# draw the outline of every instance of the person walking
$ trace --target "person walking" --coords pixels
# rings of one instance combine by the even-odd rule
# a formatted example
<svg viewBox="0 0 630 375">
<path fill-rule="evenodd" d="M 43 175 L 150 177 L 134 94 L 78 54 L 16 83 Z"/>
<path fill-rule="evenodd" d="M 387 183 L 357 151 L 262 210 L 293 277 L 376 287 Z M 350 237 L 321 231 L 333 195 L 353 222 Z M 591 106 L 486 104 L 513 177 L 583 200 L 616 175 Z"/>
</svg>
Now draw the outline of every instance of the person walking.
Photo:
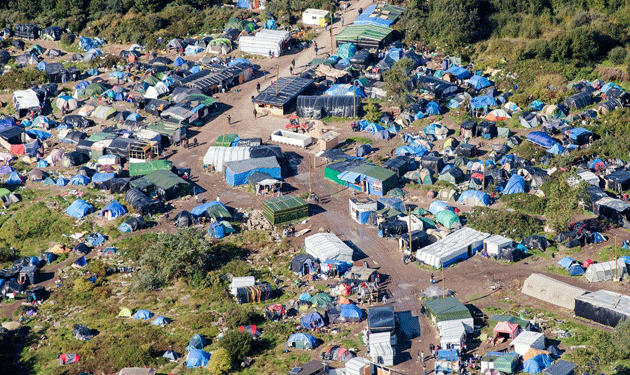
<svg viewBox="0 0 630 375">
<path fill-rule="evenodd" d="M 421 362 L 424 363 L 425 361 L 424 356 L 424 352 L 422 351 L 420 352 Z"/>
<path fill-rule="evenodd" d="M 313 42 L 315 52 L 316 56 L 318 53 L 318 46 L 316 41 Z"/>
<path fill-rule="evenodd" d="M 293 75 L 293 67 L 291 66 L 289 67 L 290 75 Z"/>
<path fill-rule="evenodd" d="M 341 25 L 343 28 L 344 24 L 344 17 L 342 17 L 341 20 Z"/>
<path fill-rule="evenodd" d="M 417 352 L 417 362 L 420 363 L 421 361 L 420 352 Z"/>
<path fill-rule="evenodd" d="M 295 68 L 295 60 L 294 58 L 291 62 L 292 67 Z"/>
<path fill-rule="evenodd" d="M 257 117 L 257 112 L 255 108 L 253 110 L 253 114 L 255 120 Z"/>
<path fill-rule="evenodd" d="M 231 125 L 231 117 L 232 116 L 228 115 L 227 116 L 228 125 Z"/>
<path fill-rule="evenodd" d="M 260 93 L 260 87 L 261 89 L 260 82 L 257 82 L 256 87 L 257 92 Z"/>
<path fill-rule="evenodd" d="M 433 272 L 430 276 L 430 282 L 432 286 L 434 283 L 434 277 Z"/>
</svg>

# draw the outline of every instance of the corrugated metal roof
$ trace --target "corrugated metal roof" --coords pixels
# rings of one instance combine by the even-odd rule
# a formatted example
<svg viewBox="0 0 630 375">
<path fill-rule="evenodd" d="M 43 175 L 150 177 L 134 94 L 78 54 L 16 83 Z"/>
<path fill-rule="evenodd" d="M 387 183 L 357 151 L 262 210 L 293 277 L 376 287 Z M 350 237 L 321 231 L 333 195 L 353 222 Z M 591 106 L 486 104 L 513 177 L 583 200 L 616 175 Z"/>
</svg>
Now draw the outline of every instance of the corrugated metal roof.
<svg viewBox="0 0 630 375">
<path fill-rule="evenodd" d="M 225 162 L 225 166 L 234 174 L 238 174 L 254 170 L 254 169 L 265 168 L 269 169 L 274 168 L 281 168 L 275 156 L 269 156 L 269 157 L 240 160 L 238 161 Z"/>
<path fill-rule="evenodd" d="M 365 39 L 377 41 L 381 41 L 394 31 L 392 28 L 374 25 L 350 25 L 345 28 L 335 37 L 337 42 L 350 42 Z"/>
<path fill-rule="evenodd" d="M 278 80 L 278 92 L 276 96 L 276 84 L 271 85 L 262 91 L 259 95 L 254 98 L 255 103 L 272 105 L 277 106 L 283 106 L 293 99 L 294 99 L 308 89 L 312 84 L 314 80 L 310 79 L 297 77 L 280 77 Z"/>
<path fill-rule="evenodd" d="M 482 241 L 490 235 L 467 227 L 465 227 L 454 232 L 445 238 L 418 250 L 416 255 L 417 259 L 431 266 L 438 268 L 443 264 L 447 264 L 450 260 L 463 255 L 468 252 L 468 247 Z"/>
<path fill-rule="evenodd" d="M 239 75 L 245 70 L 250 69 L 249 65 L 242 63 L 238 63 L 217 72 L 213 72 L 208 70 L 202 70 L 183 78 L 179 82 L 180 84 L 187 87 L 203 90 L 217 85 L 224 81 L 231 79 Z"/>
<path fill-rule="evenodd" d="M 288 196 L 275 197 L 268 199 L 263 202 L 263 206 L 267 207 L 272 211 L 276 212 L 300 207 L 308 204 L 302 199 L 298 197 L 288 195 Z"/>
<path fill-rule="evenodd" d="M 472 318 L 470 312 L 466 306 L 454 297 L 446 297 L 448 298 L 443 298 L 424 300 L 423 304 L 431 314 L 435 316 L 438 322 L 442 321 L 453 320 L 468 319 Z"/>
</svg>

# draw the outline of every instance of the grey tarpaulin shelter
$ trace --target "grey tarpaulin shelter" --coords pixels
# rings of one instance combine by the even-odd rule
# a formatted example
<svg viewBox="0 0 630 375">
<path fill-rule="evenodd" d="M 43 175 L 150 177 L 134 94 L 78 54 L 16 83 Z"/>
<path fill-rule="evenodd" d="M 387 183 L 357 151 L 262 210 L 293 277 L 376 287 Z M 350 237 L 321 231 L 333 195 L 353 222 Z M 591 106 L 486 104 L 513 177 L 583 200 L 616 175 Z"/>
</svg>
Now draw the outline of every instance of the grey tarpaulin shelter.
<svg viewBox="0 0 630 375">
<path fill-rule="evenodd" d="M 595 292 L 589 293 L 576 298 L 575 303 L 575 314 L 580 317 L 592 320 L 602 324 L 614 327 L 623 319 L 630 319 L 630 297 L 622 294 L 604 290 L 600 290 Z"/>
<path fill-rule="evenodd" d="M 238 63 L 218 71 L 202 70 L 181 79 L 178 83 L 179 85 L 194 89 L 198 89 L 205 94 L 211 94 L 221 90 L 223 86 L 229 87 L 246 82 L 252 78 L 253 70 L 253 66 L 243 63 Z"/>
<path fill-rule="evenodd" d="M 361 96 L 298 96 L 297 101 L 297 115 L 302 118 L 309 118 L 320 119 L 326 117 L 355 117 L 361 115 Z"/>
<path fill-rule="evenodd" d="M 583 295 L 588 292 L 587 290 L 565 283 L 545 275 L 533 273 L 525 280 L 522 289 L 522 293 L 534 298 L 565 308 L 572 310 L 575 306 L 575 299 Z"/>
<path fill-rule="evenodd" d="M 280 77 L 276 85 L 276 82 L 265 89 L 257 96 L 253 99 L 257 111 L 260 112 L 266 110 L 275 114 L 284 115 L 292 111 L 296 103 L 297 97 L 310 89 L 313 83 L 312 79 L 296 77 Z"/>
<path fill-rule="evenodd" d="M 589 92 L 580 92 L 569 97 L 564 101 L 564 105 L 570 108 L 579 109 L 583 108 L 593 103 L 593 98 Z"/>
</svg>

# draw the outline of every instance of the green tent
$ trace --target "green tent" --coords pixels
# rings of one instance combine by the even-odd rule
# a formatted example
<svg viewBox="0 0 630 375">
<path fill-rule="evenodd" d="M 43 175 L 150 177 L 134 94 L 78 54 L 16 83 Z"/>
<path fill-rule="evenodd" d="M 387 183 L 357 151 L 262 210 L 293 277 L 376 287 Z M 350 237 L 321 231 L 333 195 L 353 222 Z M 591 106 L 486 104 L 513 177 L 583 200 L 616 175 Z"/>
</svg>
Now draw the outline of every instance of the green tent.
<svg viewBox="0 0 630 375">
<path fill-rule="evenodd" d="M 303 218 L 308 217 L 309 207 L 308 203 L 301 198 L 287 195 L 285 196 L 271 198 L 264 201 L 262 210 L 264 215 L 272 225 L 275 225 L 299 220 Z"/>
<path fill-rule="evenodd" d="M 324 307 L 328 305 L 332 305 L 333 301 L 333 297 L 326 293 L 320 292 L 310 298 L 309 300 L 312 304 L 313 307 Z"/>
<path fill-rule="evenodd" d="M 215 46 L 222 45 L 227 47 L 230 48 L 232 47 L 232 43 L 229 39 L 223 38 L 212 39 L 208 44 L 211 46 Z"/>
<path fill-rule="evenodd" d="M 0 197 L 7 195 L 11 193 L 8 189 L 4 188 L 0 188 Z"/>
<path fill-rule="evenodd" d="M 205 105 L 205 106 L 209 107 L 215 103 L 216 103 L 216 99 L 212 98 L 212 97 L 201 94 L 191 94 L 184 99 L 183 102 L 200 102 L 200 103 Z"/>
<path fill-rule="evenodd" d="M 232 220 L 232 216 L 229 211 L 225 208 L 225 206 L 218 204 L 215 205 L 210 207 L 206 211 L 209 217 L 212 217 L 219 220 L 222 219 Z M 224 223 L 226 222 L 221 222 Z"/>
<path fill-rule="evenodd" d="M 224 31 L 226 31 L 232 29 L 236 29 L 240 31 L 243 30 L 244 24 L 245 22 L 237 18 L 230 18 L 224 27 Z"/>
<path fill-rule="evenodd" d="M 499 357 L 494 361 L 494 369 L 503 373 L 510 374 L 514 373 L 519 362 L 519 354 L 511 352 Z"/>
<path fill-rule="evenodd" d="M 444 210 L 439 212 L 436 216 L 436 221 L 440 224 L 449 229 L 455 228 L 457 227 L 461 227 L 461 223 L 459 217 L 453 211 L 449 210 Z"/>
<path fill-rule="evenodd" d="M 101 132 L 91 134 L 88 138 L 89 141 L 96 142 L 109 139 L 113 139 L 117 136 L 115 134 L 111 133 Z"/>
<path fill-rule="evenodd" d="M 440 298 L 423 300 L 422 303 L 425 307 L 429 316 L 436 322 L 455 320 L 472 319 L 472 315 L 466 306 L 454 297 L 448 297 L 444 298 Z"/>
<path fill-rule="evenodd" d="M 133 310 L 125 307 L 126 308 L 122 308 L 117 317 L 130 318 L 133 316 Z"/>
<path fill-rule="evenodd" d="M 44 50 L 40 45 L 36 44 L 29 49 L 29 52 L 34 52 L 38 55 L 39 55 L 43 54 Z"/>
<path fill-rule="evenodd" d="M 404 198 L 407 193 L 403 190 L 399 188 L 395 188 L 389 191 L 388 191 L 386 195 L 389 197 L 395 197 Z"/>
<path fill-rule="evenodd" d="M 143 163 L 129 163 L 129 176 L 133 177 L 136 176 L 143 176 L 154 172 L 159 170 L 163 170 L 170 171 L 173 167 L 172 161 L 166 160 L 156 160 Z"/>
<path fill-rule="evenodd" d="M 86 87 L 84 92 L 86 96 L 100 96 L 104 91 L 105 93 L 106 89 L 103 85 L 96 83 L 92 83 Z"/>
<path fill-rule="evenodd" d="M 157 78 L 153 76 L 148 76 L 142 81 L 144 82 L 150 85 L 150 86 L 154 86 L 159 82 L 158 78 Z"/>
</svg>

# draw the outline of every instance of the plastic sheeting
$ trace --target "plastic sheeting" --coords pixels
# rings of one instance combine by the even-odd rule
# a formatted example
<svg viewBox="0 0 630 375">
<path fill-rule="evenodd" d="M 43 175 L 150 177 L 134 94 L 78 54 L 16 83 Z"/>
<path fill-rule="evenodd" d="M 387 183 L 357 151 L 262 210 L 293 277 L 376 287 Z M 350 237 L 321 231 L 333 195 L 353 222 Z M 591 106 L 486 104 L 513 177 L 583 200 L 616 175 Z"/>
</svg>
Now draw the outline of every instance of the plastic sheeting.
<svg viewBox="0 0 630 375">
<path fill-rule="evenodd" d="M 326 117 L 353 117 L 362 115 L 361 95 L 351 95 L 335 96 L 298 96 L 297 101 L 297 115 L 301 118 L 307 118 L 320 119 Z"/>
</svg>

